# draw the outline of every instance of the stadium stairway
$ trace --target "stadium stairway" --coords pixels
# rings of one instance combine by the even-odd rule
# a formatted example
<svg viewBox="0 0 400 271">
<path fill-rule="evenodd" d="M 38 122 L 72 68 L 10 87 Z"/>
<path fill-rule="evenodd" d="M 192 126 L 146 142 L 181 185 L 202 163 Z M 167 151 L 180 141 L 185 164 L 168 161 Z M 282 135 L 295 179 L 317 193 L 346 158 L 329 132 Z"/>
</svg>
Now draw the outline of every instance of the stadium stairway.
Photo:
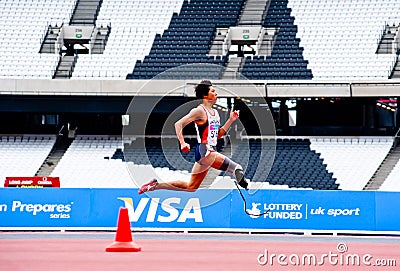
<svg viewBox="0 0 400 271">
<path fill-rule="evenodd" d="M 378 189 L 378 190 L 383 191 L 400 191 L 400 184 L 398 176 L 400 175 L 400 160 L 398 160 L 398 161 L 394 166 L 385 180 L 380 186 Z"/>
<path fill-rule="evenodd" d="M 98 15 L 100 8 L 102 4 L 103 0 L 77 0 L 76 3 L 74 11 L 70 20 L 70 25 L 94 25 Z"/>
<path fill-rule="evenodd" d="M 380 40 L 377 50 L 376 54 L 389 54 L 393 53 L 394 48 L 393 43 L 395 43 L 395 39 L 398 31 L 398 26 L 394 25 L 395 26 L 391 26 L 387 24 Z"/>
<path fill-rule="evenodd" d="M 70 55 L 63 55 L 65 56 L 61 57 L 54 74 L 53 79 L 68 79 L 71 77 L 74 70 L 74 67 L 78 58 L 77 55 L 73 55 L 69 56 Z"/>
<path fill-rule="evenodd" d="M 400 67 L 399 63 L 400 55 L 399 57 L 400 50 L 397 49 L 396 38 L 398 35 L 399 29 L 399 25 L 393 24 L 392 25 L 386 24 L 385 29 L 380 40 L 376 53 L 379 54 L 397 54 L 397 58 L 394 65 L 389 78 L 391 79 L 394 78 L 400 78 Z"/>
<path fill-rule="evenodd" d="M 244 6 L 239 19 L 238 25 L 240 26 L 257 25 L 261 25 L 264 19 L 264 13 L 269 4 L 269 1 L 261 0 L 247 0 Z"/>
<path fill-rule="evenodd" d="M 42 42 L 41 47 L 39 53 L 43 53 L 54 54 L 56 50 L 56 42 L 57 38 L 60 33 L 61 29 L 61 26 L 55 25 L 56 26 L 49 25 L 47 29 L 46 34 Z"/>
<path fill-rule="evenodd" d="M 392 172 L 396 165 L 400 160 L 400 147 L 396 146 L 390 150 L 388 154 L 385 158 L 382 163 L 376 171 L 369 182 L 366 185 L 363 190 L 378 190 Z"/>
<path fill-rule="evenodd" d="M 70 138 L 58 137 L 52 149 L 49 154 L 43 162 L 43 163 L 36 173 L 35 176 L 50 176 L 53 171 L 73 141 L 74 140 Z"/>
<path fill-rule="evenodd" d="M 399 78 L 400 78 L 400 55 L 398 55 L 394 67 L 390 76 L 390 79 Z"/>
<path fill-rule="evenodd" d="M 97 32 L 95 35 L 94 43 L 91 52 L 93 54 L 103 54 L 104 51 L 108 41 L 111 30 L 111 26 L 107 25 L 108 26 L 102 26 L 98 27 Z"/>
</svg>

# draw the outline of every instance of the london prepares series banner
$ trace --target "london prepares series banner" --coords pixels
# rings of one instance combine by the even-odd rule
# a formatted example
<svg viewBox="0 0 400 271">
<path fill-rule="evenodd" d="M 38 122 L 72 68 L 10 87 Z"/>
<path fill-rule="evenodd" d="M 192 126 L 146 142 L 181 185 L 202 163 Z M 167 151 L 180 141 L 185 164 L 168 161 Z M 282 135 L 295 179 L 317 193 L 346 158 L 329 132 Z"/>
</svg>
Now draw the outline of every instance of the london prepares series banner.
<svg viewBox="0 0 400 271">
<path fill-rule="evenodd" d="M 400 231 L 400 215 L 395 207 L 400 205 L 400 193 L 388 192 L 354 191 L 269 190 L 259 190 L 254 193 L 242 192 L 247 202 L 246 209 L 237 190 L 200 190 L 194 193 L 167 191 L 157 191 L 139 196 L 136 189 L 69 189 L 65 188 L 55 189 L 48 188 L 38 189 L 0 188 L 0 229 L 24 228 L 28 229 L 43 228 L 85 228 L 89 229 L 102 228 L 116 228 L 119 207 L 127 207 L 132 228 L 163 229 L 236 229 L 265 230 L 272 229 L 331 230 Z"/>
</svg>

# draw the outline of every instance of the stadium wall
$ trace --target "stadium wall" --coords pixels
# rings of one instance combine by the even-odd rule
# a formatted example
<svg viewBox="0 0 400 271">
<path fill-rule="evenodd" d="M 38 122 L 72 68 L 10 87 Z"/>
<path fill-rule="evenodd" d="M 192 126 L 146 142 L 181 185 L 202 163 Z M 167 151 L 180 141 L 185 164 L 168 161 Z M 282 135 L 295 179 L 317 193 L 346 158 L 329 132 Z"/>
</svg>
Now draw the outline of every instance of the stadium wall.
<svg viewBox="0 0 400 271">
<path fill-rule="evenodd" d="M 137 189 L 88 189 L 46 188 L 41 189 L 3 188 L 0 191 L 0 230 L 115 230 L 119 210 L 122 206 L 128 209 L 131 225 L 134 230 L 153 231 L 217 231 L 250 232 L 314 232 L 345 233 L 396 234 L 400 233 L 400 219 L 396 207 L 400 202 L 399 193 L 393 192 L 361 191 L 322 191 L 300 190 L 261 190 L 244 193 L 248 203 L 247 211 L 250 215 L 245 213 L 242 199 L 237 190 L 215 189 L 199 190 L 194 193 L 179 193 L 171 191 L 155 191 L 150 194 L 137 196 Z"/>
<path fill-rule="evenodd" d="M 73 79 L 69 80 L 61 79 L 0 79 L 0 94 L 23 95 L 80 95 L 103 96 L 186 96 L 190 97 L 194 96 L 193 90 L 193 86 L 197 84 L 199 80 L 101 80 Z M 400 80 L 371 81 L 355 80 L 344 81 L 320 80 L 302 80 L 298 81 L 286 80 L 282 81 L 246 80 L 215 80 L 214 84 L 220 88 L 220 97 L 261 97 L 300 97 L 395 97 L 400 96 Z"/>
</svg>

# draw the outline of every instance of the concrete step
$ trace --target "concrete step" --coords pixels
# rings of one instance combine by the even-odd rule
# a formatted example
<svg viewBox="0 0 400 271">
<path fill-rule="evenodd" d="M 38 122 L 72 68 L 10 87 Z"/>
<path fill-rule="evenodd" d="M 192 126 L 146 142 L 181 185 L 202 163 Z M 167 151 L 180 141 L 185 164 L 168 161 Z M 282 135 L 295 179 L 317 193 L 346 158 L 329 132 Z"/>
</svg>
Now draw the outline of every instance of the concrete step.
<svg viewBox="0 0 400 271">
<path fill-rule="evenodd" d="M 56 76 L 69 76 L 69 71 L 58 70 L 56 73 Z"/>
<path fill-rule="evenodd" d="M 95 14 L 87 13 L 88 14 L 84 13 L 79 13 L 81 14 L 78 14 L 73 17 L 73 21 L 82 20 L 95 19 Z"/>
<path fill-rule="evenodd" d="M 73 63 L 72 61 L 67 61 L 63 60 L 60 64 L 59 66 L 62 67 L 71 67 Z"/>
</svg>

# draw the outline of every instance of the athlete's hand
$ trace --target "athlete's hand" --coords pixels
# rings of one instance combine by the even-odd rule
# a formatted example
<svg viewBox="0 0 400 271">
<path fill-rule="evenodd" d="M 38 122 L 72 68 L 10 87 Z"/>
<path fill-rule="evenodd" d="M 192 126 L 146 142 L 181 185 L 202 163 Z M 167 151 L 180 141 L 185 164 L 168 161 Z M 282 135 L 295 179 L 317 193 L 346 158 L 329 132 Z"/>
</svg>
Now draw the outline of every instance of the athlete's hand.
<svg viewBox="0 0 400 271">
<path fill-rule="evenodd" d="M 190 151 L 190 145 L 187 143 L 181 144 L 181 148 L 180 146 L 182 152 L 186 153 Z"/>
<path fill-rule="evenodd" d="M 230 118 L 233 122 L 234 121 L 239 118 L 239 110 L 234 110 L 233 112 L 233 109 L 230 113 Z"/>
</svg>

